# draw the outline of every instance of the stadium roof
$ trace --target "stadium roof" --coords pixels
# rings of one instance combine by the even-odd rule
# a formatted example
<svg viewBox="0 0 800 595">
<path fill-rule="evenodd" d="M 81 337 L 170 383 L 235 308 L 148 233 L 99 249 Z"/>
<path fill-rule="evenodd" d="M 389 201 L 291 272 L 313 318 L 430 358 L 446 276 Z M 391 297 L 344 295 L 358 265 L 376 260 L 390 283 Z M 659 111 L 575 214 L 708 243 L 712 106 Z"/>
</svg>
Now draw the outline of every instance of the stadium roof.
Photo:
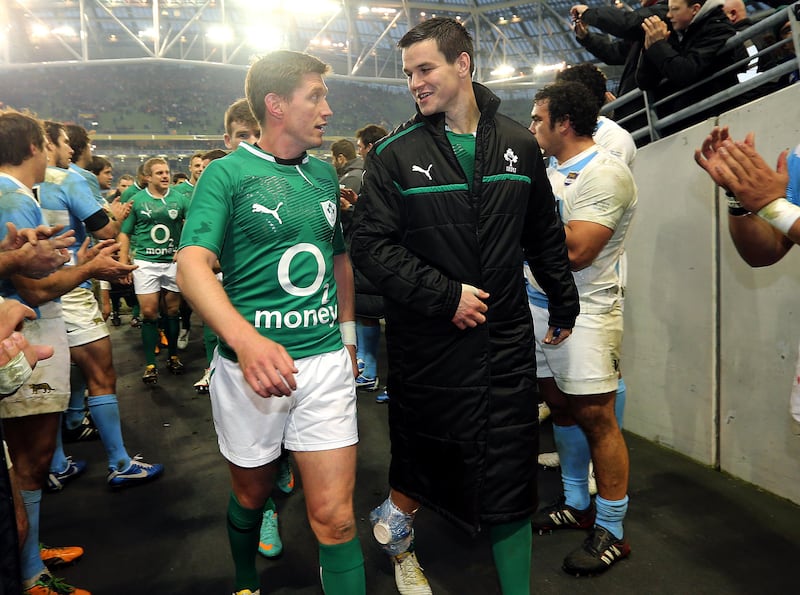
<svg viewBox="0 0 800 595">
<path fill-rule="evenodd" d="M 527 82 L 561 62 L 574 63 L 593 59 L 575 41 L 569 27 L 570 0 L 522 2 L 482 0 L 363 1 L 349 0 L 4 0 L 0 5 L 0 66 L 49 62 L 107 60 L 171 59 L 246 66 L 254 56 L 275 48 L 284 48 L 311 52 L 332 65 L 337 75 L 394 80 L 403 79 L 402 66 L 396 44 L 409 27 L 431 16 L 447 16 L 459 19 L 475 37 L 477 80 L 508 79 Z M 594 0 L 589 5 L 606 4 Z"/>
</svg>

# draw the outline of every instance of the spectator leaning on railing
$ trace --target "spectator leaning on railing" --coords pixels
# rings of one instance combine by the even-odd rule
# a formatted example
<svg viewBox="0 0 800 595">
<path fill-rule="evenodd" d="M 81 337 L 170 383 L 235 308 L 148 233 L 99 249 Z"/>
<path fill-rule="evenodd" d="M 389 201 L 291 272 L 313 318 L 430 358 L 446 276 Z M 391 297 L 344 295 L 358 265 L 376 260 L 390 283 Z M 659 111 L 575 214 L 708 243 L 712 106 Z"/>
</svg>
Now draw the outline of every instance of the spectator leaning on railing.
<svg viewBox="0 0 800 595">
<path fill-rule="evenodd" d="M 717 77 L 710 77 L 734 62 L 733 52 L 720 52 L 728 38 L 735 34 L 735 29 L 722 8 L 724 0 L 669 0 L 669 11 L 667 15 L 674 31 L 669 31 L 665 22 L 657 17 L 647 17 L 641 26 L 645 33 L 643 50 L 639 61 L 636 76 L 637 83 L 642 90 L 654 92 L 656 99 L 665 97 L 708 78 L 706 83 L 681 95 L 657 109 L 659 116 L 664 116 L 695 104 L 702 99 L 736 84 L 736 73 L 732 71 Z M 709 116 L 708 111 L 702 111 L 689 118 L 693 123 Z M 725 109 L 721 106 L 714 109 L 718 113 Z M 680 127 L 685 127 L 689 122 L 683 121 Z"/>
</svg>

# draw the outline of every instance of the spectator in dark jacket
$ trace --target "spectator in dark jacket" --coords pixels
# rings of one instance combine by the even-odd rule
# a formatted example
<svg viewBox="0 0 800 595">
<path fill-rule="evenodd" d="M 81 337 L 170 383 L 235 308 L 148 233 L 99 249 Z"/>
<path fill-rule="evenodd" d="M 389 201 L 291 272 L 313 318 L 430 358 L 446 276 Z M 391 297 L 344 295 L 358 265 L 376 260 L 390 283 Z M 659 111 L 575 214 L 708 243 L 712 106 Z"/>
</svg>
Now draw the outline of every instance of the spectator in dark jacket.
<svg viewBox="0 0 800 595">
<path fill-rule="evenodd" d="M 668 9 L 666 0 L 643 0 L 639 9 L 627 11 L 611 6 L 589 7 L 585 5 L 576 5 L 571 8 L 571 15 L 574 22 L 573 28 L 578 42 L 600 60 L 609 65 L 624 65 L 615 94 L 619 97 L 637 88 L 635 74 L 644 39 L 642 24 L 645 18 L 652 16 L 662 18 L 665 22 Z M 643 101 L 640 99 L 615 110 L 615 119 L 619 120 L 643 107 Z M 620 123 L 627 131 L 633 131 L 647 124 L 643 116 Z M 603 34 L 589 31 L 590 26 L 600 30 Z"/>
<path fill-rule="evenodd" d="M 735 34 L 735 29 L 722 8 L 724 0 L 669 0 L 668 16 L 673 30 L 672 32 L 660 18 L 648 17 L 641 26 L 645 33 L 643 50 L 636 73 L 637 83 L 642 90 L 654 91 L 656 99 L 665 97 L 710 77 L 733 63 L 733 52 L 721 52 L 726 41 Z M 660 117 L 692 105 L 705 98 L 737 83 L 736 73 L 732 71 L 724 75 L 714 78 L 660 107 L 657 111 Z M 689 121 L 683 121 L 681 126 L 704 119 L 713 111 L 720 112 L 719 107 L 712 110 L 702 110 L 692 115 Z M 674 126 L 664 132 L 674 130 Z"/>
</svg>

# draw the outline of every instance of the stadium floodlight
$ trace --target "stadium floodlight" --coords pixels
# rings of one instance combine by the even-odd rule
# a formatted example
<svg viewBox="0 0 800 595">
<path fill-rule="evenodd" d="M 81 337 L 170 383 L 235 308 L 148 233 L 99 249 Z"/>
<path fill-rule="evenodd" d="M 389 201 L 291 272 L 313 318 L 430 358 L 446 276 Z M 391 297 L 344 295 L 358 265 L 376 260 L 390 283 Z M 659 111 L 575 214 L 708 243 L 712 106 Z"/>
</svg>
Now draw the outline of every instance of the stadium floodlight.
<svg viewBox="0 0 800 595">
<path fill-rule="evenodd" d="M 376 6 L 360 6 L 358 9 L 358 14 L 361 16 L 370 15 L 368 14 L 378 15 L 384 17 L 393 16 L 397 13 L 397 9 L 393 8 Z"/>
<path fill-rule="evenodd" d="M 247 10 L 252 10 L 254 15 L 260 15 L 266 12 L 285 12 L 290 14 L 294 13 L 306 15 L 310 14 L 324 16 L 330 16 L 338 13 L 342 8 L 342 0 L 305 0 L 301 3 L 294 0 L 234 0 L 236 4 L 243 6 Z"/>
<path fill-rule="evenodd" d="M 232 42 L 234 38 L 234 33 L 231 28 L 223 25 L 212 25 L 207 28 L 206 35 L 207 39 L 213 43 L 215 43 L 223 45 Z"/>
<path fill-rule="evenodd" d="M 77 37 L 78 35 L 75 29 L 67 24 L 51 29 L 51 33 L 63 37 Z"/>
<path fill-rule="evenodd" d="M 548 65 L 542 64 L 538 64 L 533 68 L 534 75 L 538 75 L 543 74 L 550 72 L 555 72 L 564 70 L 565 66 L 566 66 L 565 62 L 561 62 L 553 64 Z"/>
<path fill-rule="evenodd" d="M 245 30 L 246 39 L 249 46 L 259 52 L 266 52 L 289 47 L 284 44 L 285 30 L 276 27 L 268 26 L 260 26 L 258 27 L 252 27 Z"/>
<path fill-rule="evenodd" d="M 143 30 L 139 30 L 137 35 L 141 38 L 146 39 L 154 39 L 155 37 L 155 31 L 153 27 L 150 27 Z"/>
<path fill-rule="evenodd" d="M 42 39 L 46 38 L 50 36 L 50 29 L 46 25 L 39 23 L 32 23 L 31 28 L 31 38 L 36 39 Z"/>
<path fill-rule="evenodd" d="M 506 77 L 511 75 L 515 72 L 515 68 L 512 66 L 507 64 L 503 64 L 489 72 L 491 76 L 500 77 Z"/>
</svg>

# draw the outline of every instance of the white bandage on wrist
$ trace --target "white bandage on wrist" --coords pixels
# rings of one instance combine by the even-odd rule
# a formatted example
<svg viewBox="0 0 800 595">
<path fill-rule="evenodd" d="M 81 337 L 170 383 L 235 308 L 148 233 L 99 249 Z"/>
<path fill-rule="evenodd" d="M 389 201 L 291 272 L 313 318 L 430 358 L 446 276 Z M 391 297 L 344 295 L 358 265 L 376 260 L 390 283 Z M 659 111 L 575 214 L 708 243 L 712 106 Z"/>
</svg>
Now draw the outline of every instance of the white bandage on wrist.
<svg viewBox="0 0 800 595">
<path fill-rule="evenodd" d="M 32 370 L 23 352 L 20 351 L 14 358 L 4 365 L 0 367 L 0 396 L 7 396 L 17 391 L 31 376 Z"/>
<path fill-rule="evenodd" d="M 782 197 L 768 204 L 758 211 L 757 215 L 766 221 L 785 235 L 787 235 L 792 226 L 800 216 L 800 208 Z"/>
<path fill-rule="evenodd" d="M 111 284 L 109 281 L 99 280 L 99 289 L 102 290 L 109 290 L 109 292 L 111 288 Z"/>
<path fill-rule="evenodd" d="M 348 345 L 356 345 L 357 343 L 356 325 L 355 321 L 346 321 L 342 322 L 339 322 L 339 326 L 343 344 L 347 346 Z"/>
</svg>

